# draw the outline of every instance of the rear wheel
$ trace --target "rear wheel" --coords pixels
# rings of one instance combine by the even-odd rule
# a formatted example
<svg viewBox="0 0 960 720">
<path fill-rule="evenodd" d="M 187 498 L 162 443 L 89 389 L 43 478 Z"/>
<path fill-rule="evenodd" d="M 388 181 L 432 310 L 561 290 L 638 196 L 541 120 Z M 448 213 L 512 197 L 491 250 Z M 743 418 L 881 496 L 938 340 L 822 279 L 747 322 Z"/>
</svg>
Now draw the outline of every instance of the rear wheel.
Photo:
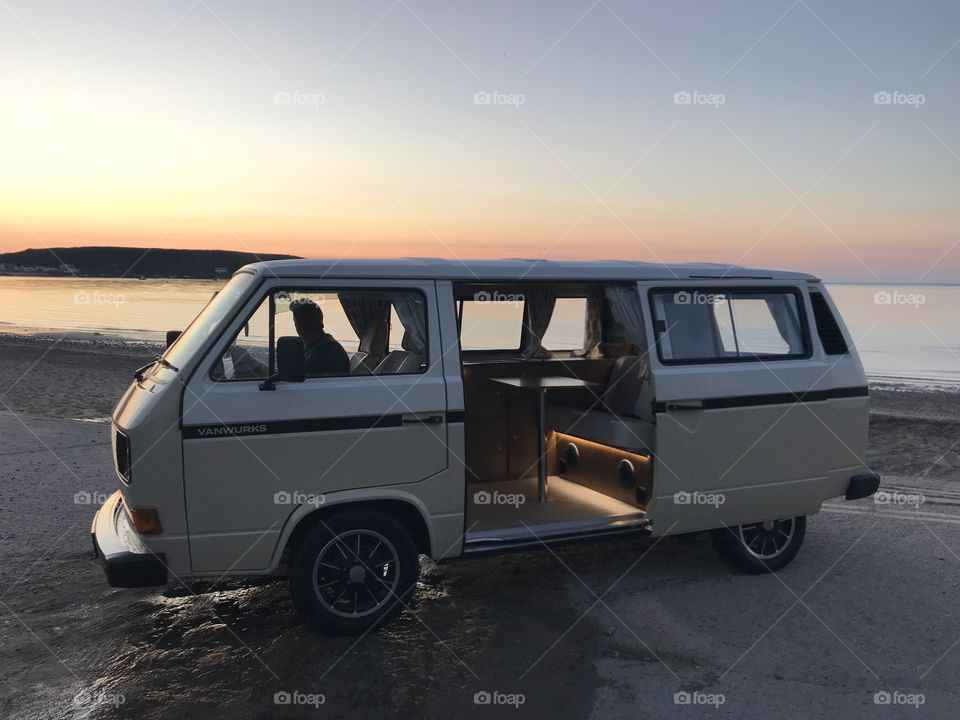
<svg viewBox="0 0 960 720">
<path fill-rule="evenodd" d="M 407 603 L 415 587 L 419 572 L 418 552 L 410 534 L 397 520 L 381 512 L 369 510 L 352 510 L 329 516 L 321 520 L 308 533 L 296 550 L 289 572 L 289 584 L 294 606 L 312 624 L 333 634 L 359 634 L 396 615 Z"/>
<path fill-rule="evenodd" d="M 807 519 L 803 516 L 794 517 L 720 528 L 712 531 L 713 542 L 721 557 L 739 569 L 751 573 L 760 573 L 776 571 L 787 565 L 797 555 L 804 538 Z"/>
</svg>

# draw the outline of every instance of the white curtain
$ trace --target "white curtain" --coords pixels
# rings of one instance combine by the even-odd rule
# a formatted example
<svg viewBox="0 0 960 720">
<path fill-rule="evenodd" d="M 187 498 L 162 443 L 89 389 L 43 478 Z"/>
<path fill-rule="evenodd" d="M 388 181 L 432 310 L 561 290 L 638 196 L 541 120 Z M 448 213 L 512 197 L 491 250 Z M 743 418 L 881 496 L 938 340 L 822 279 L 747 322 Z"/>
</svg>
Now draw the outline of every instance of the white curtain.
<svg viewBox="0 0 960 720">
<path fill-rule="evenodd" d="M 551 291 L 535 289 L 525 293 L 525 317 L 523 339 L 522 357 L 529 359 L 546 359 L 551 357 L 551 353 L 543 347 L 542 342 L 543 337 L 549 325 L 556 303 L 556 297 Z"/>
<path fill-rule="evenodd" d="M 774 295 L 765 296 L 767 306 L 775 322 L 780 335 L 789 348 L 790 354 L 802 354 L 804 350 L 800 325 L 796 310 L 795 295 L 782 293 Z"/>
<path fill-rule="evenodd" d="M 423 298 L 417 293 L 398 293 L 393 300 L 394 307 L 399 318 L 405 329 L 405 347 L 409 344 L 409 349 L 426 359 L 428 343 L 428 333 L 426 323 L 426 316 Z"/>
<path fill-rule="evenodd" d="M 362 342 L 367 331 L 375 321 L 380 320 L 389 322 L 390 300 L 366 296 L 356 293 L 340 292 L 338 297 L 347 319 L 358 338 Z"/>
<path fill-rule="evenodd" d="M 640 297 L 636 286 L 609 286 L 605 288 L 605 295 L 614 318 L 624 329 L 625 336 L 628 342 L 638 348 L 641 354 L 646 348 L 646 339 Z"/>
<path fill-rule="evenodd" d="M 598 293 L 592 293 L 587 297 L 586 304 L 583 353 L 585 357 L 598 357 L 600 353 L 600 345 L 602 341 L 602 295 Z"/>
</svg>

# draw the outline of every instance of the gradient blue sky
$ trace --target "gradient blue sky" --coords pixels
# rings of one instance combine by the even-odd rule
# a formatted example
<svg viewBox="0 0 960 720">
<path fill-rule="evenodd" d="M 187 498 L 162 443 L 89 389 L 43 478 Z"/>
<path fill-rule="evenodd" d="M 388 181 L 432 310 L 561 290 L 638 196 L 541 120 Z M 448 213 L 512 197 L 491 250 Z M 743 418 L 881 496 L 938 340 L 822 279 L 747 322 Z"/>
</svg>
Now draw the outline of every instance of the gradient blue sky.
<svg viewBox="0 0 960 720">
<path fill-rule="evenodd" d="M 729 262 L 810 270 L 832 280 L 960 282 L 960 4 L 953 2 L 530 2 L 192 2 L 4 2 L 0 6 L 0 250 L 79 244 L 214 247 L 311 255 L 594 258 Z M 675 104 L 675 92 L 723 93 L 722 106 Z M 520 106 L 475 104 L 474 94 L 482 91 L 521 94 Z M 923 105 L 876 105 L 878 91 L 923 94 Z M 293 104 L 277 103 L 278 93 L 300 93 Z"/>
</svg>

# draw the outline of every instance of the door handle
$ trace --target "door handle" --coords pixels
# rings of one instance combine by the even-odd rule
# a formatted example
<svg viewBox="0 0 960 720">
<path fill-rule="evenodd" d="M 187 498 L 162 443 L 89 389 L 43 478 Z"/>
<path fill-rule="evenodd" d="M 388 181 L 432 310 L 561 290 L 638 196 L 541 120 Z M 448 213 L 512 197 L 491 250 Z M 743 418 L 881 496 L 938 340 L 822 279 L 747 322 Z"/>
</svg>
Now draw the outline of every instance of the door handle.
<svg viewBox="0 0 960 720">
<path fill-rule="evenodd" d="M 669 411 L 697 410 L 704 410 L 704 405 L 703 400 L 686 400 L 688 401 L 670 402 L 666 403 L 666 409 Z"/>
<path fill-rule="evenodd" d="M 443 415 L 437 415 L 419 416 L 415 415 L 405 415 L 401 417 L 402 424 L 407 425 L 415 424 L 426 425 L 432 425 L 441 424 L 443 421 Z"/>
</svg>

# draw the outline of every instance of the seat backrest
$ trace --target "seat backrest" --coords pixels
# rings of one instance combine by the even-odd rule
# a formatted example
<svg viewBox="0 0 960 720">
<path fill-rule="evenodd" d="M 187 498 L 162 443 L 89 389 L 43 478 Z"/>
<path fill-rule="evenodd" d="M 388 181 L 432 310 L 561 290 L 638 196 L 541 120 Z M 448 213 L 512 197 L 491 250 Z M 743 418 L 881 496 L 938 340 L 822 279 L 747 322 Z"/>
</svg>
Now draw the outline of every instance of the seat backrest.
<svg viewBox="0 0 960 720">
<path fill-rule="evenodd" d="M 409 333 L 405 332 L 400 345 L 405 349 L 390 352 L 376 367 L 372 373 L 376 375 L 414 373 L 419 372 L 424 358 L 413 350 L 414 346 Z"/>
<path fill-rule="evenodd" d="M 381 318 L 371 322 L 359 344 L 358 351 L 351 357 L 350 366 L 350 374 L 368 374 L 373 373 L 375 369 L 380 363 L 385 352 L 389 334 L 389 325 L 385 319 Z"/>
<path fill-rule="evenodd" d="M 611 371 L 601 399 L 605 408 L 619 414 L 648 419 L 652 412 L 652 398 L 645 357 L 630 355 L 618 358 Z"/>
<path fill-rule="evenodd" d="M 373 371 L 373 375 L 396 374 L 413 373 L 418 372 L 422 364 L 422 359 L 420 355 L 408 351 L 400 350 L 390 352 L 387 356 Z"/>
</svg>

